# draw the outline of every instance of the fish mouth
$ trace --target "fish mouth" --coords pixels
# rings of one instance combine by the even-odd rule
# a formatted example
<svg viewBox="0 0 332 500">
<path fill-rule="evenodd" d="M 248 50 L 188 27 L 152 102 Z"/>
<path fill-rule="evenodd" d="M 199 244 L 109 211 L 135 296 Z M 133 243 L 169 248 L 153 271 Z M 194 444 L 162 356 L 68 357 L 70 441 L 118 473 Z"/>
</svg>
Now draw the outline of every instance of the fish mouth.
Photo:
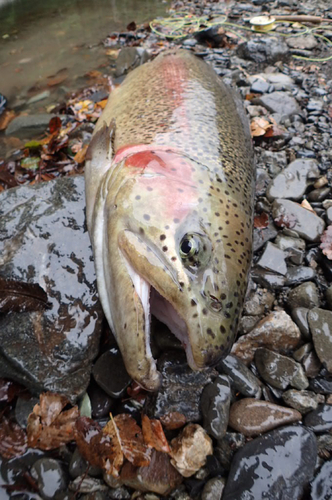
<svg viewBox="0 0 332 500">
<path fill-rule="evenodd" d="M 141 302 L 145 318 L 145 344 L 147 356 L 153 358 L 150 345 L 151 333 L 151 317 L 152 315 L 167 326 L 171 332 L 181 343 L 186 353 L 187 361 L 191 369 L 195 370 L 199 369 L 196 364 L 193 357 L 192 349 L 189 338 L 189 331 L 185 321 L 171 303 L 166 297 L 162 290 L 158 290 L 147 279 L 137 272 L 125 256 L 126 266 L 135 289 L 135 291 Z"/>
</svg>

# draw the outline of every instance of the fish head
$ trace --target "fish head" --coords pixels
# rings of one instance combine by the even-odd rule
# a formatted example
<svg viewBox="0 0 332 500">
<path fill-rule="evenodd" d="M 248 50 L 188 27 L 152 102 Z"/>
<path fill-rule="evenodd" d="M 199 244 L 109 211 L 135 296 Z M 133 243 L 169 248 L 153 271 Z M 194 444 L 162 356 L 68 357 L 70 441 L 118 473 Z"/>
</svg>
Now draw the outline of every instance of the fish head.
<svg viewBox="0 0 332 500">
<path fill-rule="evenodd" d="M 160 379 L 150 348 L 150 322 L 152 314 L 166 324 L 183 345 L 186 352 L 188 363 L 192 369 L 199 370 L 215 364 L 228 353 L 234 341 L 246 286 L 251 242 L 250 230 L 241 222 L 239 210 L 221 189 L 211 196 L 211 188 L 198 182 L 197 170 L 202 170 L 202 166 L 192 160 L 170 151 L 149 151 L 129 155 L 118 163 L 104 189 L 104 196 L 99 197 L 100 211 L 99 219 L 94 226 L 99 244 L 94 246 L 99 292 L 104 310 L 118 342 L 128 373 L 143 387 L 152 390 L 159 386 Z M 175 171 L 181 166 L 181 177 Z M 226 208 L 221 210 L 221 198 Z"/>
</svg>

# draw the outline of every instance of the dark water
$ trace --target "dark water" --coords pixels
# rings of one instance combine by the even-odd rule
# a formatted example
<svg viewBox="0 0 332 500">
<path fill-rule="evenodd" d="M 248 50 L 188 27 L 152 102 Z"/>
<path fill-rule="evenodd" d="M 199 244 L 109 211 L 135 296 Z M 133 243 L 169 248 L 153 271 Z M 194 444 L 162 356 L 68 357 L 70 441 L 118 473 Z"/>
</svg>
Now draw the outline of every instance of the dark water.
<svg viewBox="0 0 332 500">
<path fill-rule="evenodd" d="M 125 31 L 128 23 L 134 21 L 141 23 L 165 15 L 168 5 L 164 0 L 0 0 L 0 90 L 9 100 L 10 105 L 21 105 L 32 96 L 47 89 L 52 95 L 46 100 L 41 101 L 43 106 L 55 101 L 67 92 L 82 87 L 81 77 L 89 71 L 97 69 L 103 71 L 110 63 L 110 58 L 105 53 L 105 49 L 100 42 L 112 31 Z M 55 74 L 67 67 L 65 82 L 55 88 L 47 87 L 47 77 Z"/>
</svg>

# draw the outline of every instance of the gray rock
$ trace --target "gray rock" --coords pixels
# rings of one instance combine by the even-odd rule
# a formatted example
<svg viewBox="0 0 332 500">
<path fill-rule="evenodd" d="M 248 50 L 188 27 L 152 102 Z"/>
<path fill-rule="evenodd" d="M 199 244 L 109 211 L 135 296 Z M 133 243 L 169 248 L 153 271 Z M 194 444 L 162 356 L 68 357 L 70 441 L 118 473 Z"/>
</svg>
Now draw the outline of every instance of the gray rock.
<svg viewBox="0 0 332 500">
<path fill-rule="evenodd" d="M 42 458 L 36 461 L 30 471 L 32 478 L 38 483 L 39 493 L 44 500 L 53 500 L 57 494 L 63 492 L 67 489 L 68 479 L 63 466 L 60 461 L 50 458 Z"/>
<path fill-rule="evenodd" d="M 50 91 L 48 90 L 46 90 L 32 97 L 27 101 L 27 105 L 30 105 L 40 101 L 46 99 L 50 96 Z"/>
<path fill-rule="evenodd" d="M 51 308 L 41 312 L 4 314 L 0 320 L 0 376 L 15 379 L 36 394 L 47 390 L 64 394 L 73 401 L 86 390 L 90 378 L 91 364 L 98 351 L 102 317 L 102 312 L 97 297 L 94 268 L 89 238 L 85 225 L 84 214 L 85 201 L 83 176 L 65 178 L 35 185 L 16 188 L 0 193 L 0 270 L 1 276 L 11 279 L 38 283 L 47 293 Z"/>
<path fill-rule="evenodd" d="M 212 382 L 211 375 L 218 373 L 213 370 L 208 370 L 197 372 L 191 370 L 187 364 L 185 353 L 175 351 L 163 355 L 158 361 L 158 367 L 162 375 L 162 388 L 156 393 L 150 393 L 147 398 L 146 403 L 145 410 L 152 418 L 158 418 L 170 412 L 180 412 L 186 416 L 187 421 L 192 422 L 199 421 L 202 417 L 200 406 L 201 395 L 204 388 L 207 384 Z"/>
<path fill-rule="evenodd" d="M 302 237 L 306 240 L 312 242 L 318 241 L 325 228 L 325 222 L 319 217 L 312 212 L 304 208 L 300 205 L 289 200 L 281 199 L 276 199 L 273 204 L 272 208 L 272 212 L 275 223 L 281 227 L 286 227 L 294 230 Z"/>
<path fill-rule="evenodd" d="M 287 272 L 287 268 L 285 260 L 285 256 L 284 252 L 277 247 L 277 246 L 270 242 L 268 242 L 262 255 L 257 264 L 260 267 L 273 272 L 284 276 Z"/>
<path fill-rule="evenodd" d="M 99 492 L 107 491 L 108 487 L 103 480 L 84 475 L 78 477 L 74 480 L 69 483 L 68 488 L 72 491 L 76 493 L 82 493 L 91 494 Z"/>
<path fill-rule="evenodd" d="M 250 91 L 252 93 L 258 93 L 262 94 L 267 92 L 274 90 L 273 86 L 270 85 L 268 82 L 261 78 L 257 78 L 253 80 L 251 84 Z M 271 86 L 272 88 L 272 90 L 271 90 Z"/>
<path fill-rule="evenodd" d="M 330 460 L 322 465 L 322 466 L 318 473 L 314 479 L 311 484 L 311 500 L 327 500 L 332 498 L 332 460 Z"/>
<path fill-rule="evenodd" d="M 324 103 L 322 100 L 316 99 L 309 99 L 307 106 L 308 107 L 306 107 L 309 112 L 316 111 L 322 111 L 323 107 L 324 107 Z"/>
<path fill-rule="evenodd" d="M 292 309 L 291 314 L 292 318 L 295 322 L 299 328 L 302 334 L 306 340 L 310 340 L 311 338 L 308 321 L 308 315 L 309 309 L 303 307 L 300 307 Z"/>
<path fill-rule="evenodd" d="M 318 408 L 307 414 L 304 419 L 304 425 L 308 427 L 308 428 L 316 433 L 320 433 L 332 430 L 332 405 L 323 404 L 318 406 Z"/>
<path fill-rule="evenodd" d="M 225 478 L 215 477 L 209 480 L 208 480 L 203 489 L 202 493 L 201 500 L 220 500 L 225 486 Z"/>
<path fill-rule="evenodd" d="M 267 168 L 269 172 L 273 176 L 280 172 L 281 168 L 285 168 L 287 165 L 287 156 L 285 151 L 272 152 L 267 150 L 263 150 L 261 156 L 261 161 Z"/>
<path fill-rule="evenodd" d="M 271 93 L 263 95 L 254 99 L 252 103 L 264 106 L 270 113 L 276 113 L 280 114 L 283 120 L 301 112 L 301 109 L 295 98 L 289 95 L 288 93 L 280 91 L 276 91 Z"/>
<path fill-rule="evenodd" d="M 258 63 L 266 62 L 271 63 L 275 63 L 276 61 L 283 60 L 287 55 L 289 50 L 287 45 L 281 40 L 273 37 L 263 37 L 259 38 L 255 38 L 245 42 L 239 45 L 237 49 L 237 53 L 241 58 L 246 59 L 252 60 Z"/>
<path fill-rule="evenodd" d="M 301 284 L 289 292 L 288 299 L 288 304 L 291 309 L 297 308 L 301 307 L 311 309 L 320 305 L 320 301 L 317 286 L 311 282 L 306 282 Z"/>
<path fill-rule="evenodd" d="M 326 214 L 327 222 L 329 225 L 332 224 L 332 206 L 330 207 L 326 210 Z"/>
<path fill-rule="evenodd" d="M 274 178 L 268 187 L 266 193 L 268 199 L 272 201 L 277 198 L 283 198 L 297 200 L 302 198 L 310 182 L 319 177 L 320 173 L 316 160 L 304 159 L 297 159 L 291 163 L 280 173 Z"/>
<path fill-rule="evenodd" d="M 277 236 L 278 232 L 272 220 L 269 220 L 268 224 L 266 227 L 262 228 L 254 228 L 253 247 L 253 251 L 255 252 L 264 246 L 264 244 L 268 241 L 273 239 Z"/>
<path fill-rule="evenodd" d="M 308 380 L 301 365 L 292 359 L 290 358 L 264 348 L 258 348 L 255 353 L 255 360 L 256 366 L 261 376 L 266 382 L 279 389 L 286 389 L 289 385 L 297 389 L 306 389 L 309 384 Z"/>
<path fill-rule="evenodd" d="M 308 318 L 309 325 L 316 353 L 322 363 L 331 374 L 332 370 L 332 311 L 328 311 L 320 308 L 315 308 L 309 311 Z"/>
<path fill-rule="evenodd" d="M 274 295 L 267 290 L 258 288 L 258 289 L 248 294 L 245 299 L 245 303 L 243 309 L 243 314 L 250 316 L 261 316 L 266 313 L 272 308 L 274 300 Z"/>
<path fill-rule="evenodd" d="M 5 132 L 6 136 L 13 136 L 26 139 L 31 138 L 40 134 L 44 132 L 48 127 L 49 121 L 57 115 L 52 114 L 44 113 L 46 114 L 26 115 L 17 117 L 12 120 L 8 126 Z M 65 119 L 64 115 L 58 116 L 63 120 Z"/>
<path fill-rule="evenodd" d="M 17 422 L 22 428 L 26 428 L 29 414 L 32 413 L 33 409 L 34 406 L 39 403 L 39 398 L 33 397 L 27 399 L 20 397 L 18 397 L 15 407 L 15 417 Z"/>
<path fill-rule="evenodd" d="M 332 394 L 332 381 L 331 377 L 327 378 L 317 376 L 320 371 L 321 364 L 320 366 L 320 363 L 317 370 L 316 368 L 316 372 L 312 376 L 317 378 L 312 378 L 310 381 L 309 388 L 315 392 L 321 394 L 329 395 Z M 307 368 L 305 366 L 306 370 L 307 372 Z M 317 360 L 319 362 L 318 357 Z M 315 353 L 310 353 L 313 354 Z"/>
<path fill-rule="evenodd" d="M 214 381 L 214 382 L 204 387 L 201 398 L 201 405 L 203 417 L 203 424 L 206 431 L 213 437 L 217 439 L 221 439 L 225 435 L 228 423 L 231 396 L 231 392 L 228 377 L 224 375 L 219 375 Z"/>
<path fill-rule="evenodd" d="M 96 362 L 93 368 L 93 376 L 98 385 L 110 396 L 114 398 L 121 398 L 125 393 L 127 388 L 131 381 L 131 379 L 126 370 L 124 365 L 120 351 L 117 347 L 113 347 L 113 348 L 103 353 Z"/>
<path fill-rule="evenodd" d="M 121 486 L 114 489 L 113 488 L 108 491 L 108 498 L 112 499 L 113 500 L 130 500 L 131 496 L 129 492 L 125 487 Z"/>
<path fill-rule="evenodd" d="M 231 432 L 226 432 L 226 433 L 222 440 L 218 440 L 218 445 L 215 449 L 215 454 L 218 460 L 225 469 L 229 470 L 235 453 L 239 449 L 243 447 L 246 441 L 244 435 L 239 433 Z"/>
<path fill-rule="evenodd" d="M 297 285 L 306 281 L 314 280 L 315 276 L 315 270 L 310 267 L 304 266 L 298 267 L 300 266 L 292 266 L 287 269 L 287 275 L 285 283 L 286 286 L 290 286 Z"/>
<path fill-rule="evenodd" d="M 271 290 L 276 290 L 281 288 L 285 286 L 286 277 L 280 274 L 276 274 L 269 271 L 264 270 L 257 266 L 258 267 L 254 267 L 251 273 L 251 276 L 254 282 L 263 287 L 265 287 Z"/>
<path fill-rule="evenodd" d="M 263 401 L 250 398 L 245 398 L 235 402 L 231 407 L 229 418 L 229 426 L 248 437 L 252 437 L 266 432 L 282 425 L 290 424 L 301 420 L 301 415 L 298 411 L 275 404 L 268 401 Z"/>
<path fill-rule="evenodd" d="M 149 60 L 150 56 L 148 52 L 144 49 L 140 47 L 123 47 L 120 51 L 118 56 L 116 60 L 116 65 L 114 73 L 117 78 L 125 74 L 129 71 L 141 65 Z"/>
<path fill-rule="evenodd" d="M 324 397 L 313 392 L 304 390 L 298 391 L 293 389 L 289 389 L 283 393 L 282 397 L 285 403 L 289 406 L 299 411 L 300 413 L 305 414 L 317 408 L 319 404 L 324 402 Z"/>
<path fill-rule="evenodd" d="M 286 42 L 289 47 L 297 49 L 302 49 L 311 50 L 316 47 L 318 43 L 315 37 L 311 34 L 305 34 L 307 35 L 293 36 L 295 37 L 290 36 L 286 38 Z"/>
<path fill-rule="evenodd" d="M 295 84 L 294 80 L 289 76 L 282 73 L 260 73 L 260 74 L 249 76 L 248 80 L 251 84 L 258 79 L 261 79 L 271 85 L 277 90 L 292 90 Z"/>
<path fill-rule="evenodd" d="M 320 202 L 326 199 L 330 194 L 330 188 L 328 187 L 322 187 L 324 188 L 316 189 L 312 190 L 307 196 L 308 201 L 313 202 Z"/>
<path fill-rule="evenodd" d="M 228 355 L 224 360 L 219 363 L 217 367 L 218 371 L 222 372 L 228 375 L 232 386 L 243 395 L 246 397 L 251 397 L 260 398 L 261 392 L 261 388 L 258 380 L 244 363 L 235 356 L 233 355 Z"/>
<path fill-rule="evenodd" d="M 293 357 L 296 361 L 301 362 L 313 349 L 313 345 L 311 342 L 307 342 L 309 343 L 304 344 L 295 351 L 294 350 Z"/>
<path fill-rule="evenodd" d="M 315 467 L 317 450 L 316 439 L 313 433 L 299 425 L 287 426 L 270 432 L 249 442 L 235 455 L 223 494 L 223 500 L 257 500 L 263 498 L 270 500 L 292 500 L 300 498 L 313 476 Z"/>
</svg>

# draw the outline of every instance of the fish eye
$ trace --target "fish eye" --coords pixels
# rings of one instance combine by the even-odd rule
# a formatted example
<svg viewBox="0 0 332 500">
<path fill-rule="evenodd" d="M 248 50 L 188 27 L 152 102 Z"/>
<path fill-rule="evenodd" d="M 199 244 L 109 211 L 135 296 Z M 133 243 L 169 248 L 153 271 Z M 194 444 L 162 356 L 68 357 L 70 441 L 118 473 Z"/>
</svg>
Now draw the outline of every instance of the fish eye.
<svg viewBox="0 0 332 500">
<path fill-rule="evenodd" d="M 199 241 L 194 238 L 193 236 L 187 235 L 182 239 L 182 240 L 180 244 L 180 255 L 182 259 L 183 259 L 194 256 L 198 251 L 199 249 Z"/>
<path fill-rule="evenodd" d="M 211 253 L 211 244 L 209 239 L 205 235 L 193 232 L 185 234 L 182 238 L 179 245 L 179 255 L 184 265 L 188 268 L 195 272 L 201 267 L 206 265 L 210 259 Z"/>
</svg>

